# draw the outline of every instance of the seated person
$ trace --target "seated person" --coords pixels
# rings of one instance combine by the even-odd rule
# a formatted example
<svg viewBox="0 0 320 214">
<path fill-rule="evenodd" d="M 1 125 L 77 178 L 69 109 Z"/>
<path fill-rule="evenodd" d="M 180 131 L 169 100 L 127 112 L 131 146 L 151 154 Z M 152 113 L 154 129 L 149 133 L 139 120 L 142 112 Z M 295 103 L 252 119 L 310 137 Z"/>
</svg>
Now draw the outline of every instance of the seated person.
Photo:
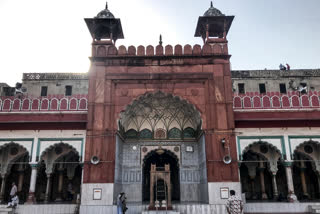
<svg viewBox="0 0 320 214">
<path fill-rule="evenodd" d="M 12 201 L 8 203 L 8 207 L 6 208 L 14 208 L 18 205 L 19 201 L 19 199 L 17 195 L 18 194 L 14 194 L 11 200 Z"/>
</svg>

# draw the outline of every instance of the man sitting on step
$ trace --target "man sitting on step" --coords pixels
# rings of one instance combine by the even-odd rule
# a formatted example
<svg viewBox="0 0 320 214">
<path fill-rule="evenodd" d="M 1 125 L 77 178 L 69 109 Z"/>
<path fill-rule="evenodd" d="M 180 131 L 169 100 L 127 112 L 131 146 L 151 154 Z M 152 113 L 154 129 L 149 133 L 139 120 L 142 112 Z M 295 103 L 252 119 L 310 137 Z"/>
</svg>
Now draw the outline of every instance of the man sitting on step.
<svg viewBox="0 0 320 214">
<path fill-rule="evenodd" d="M 6 208 L 14 208 L 18 205 L 19 201 L 19 199 L 17 195 L 18 194 L 14 194 L 14 195 L 11 200 L 12 201 L 8 203 L 8 207 Z"/>
</svg>

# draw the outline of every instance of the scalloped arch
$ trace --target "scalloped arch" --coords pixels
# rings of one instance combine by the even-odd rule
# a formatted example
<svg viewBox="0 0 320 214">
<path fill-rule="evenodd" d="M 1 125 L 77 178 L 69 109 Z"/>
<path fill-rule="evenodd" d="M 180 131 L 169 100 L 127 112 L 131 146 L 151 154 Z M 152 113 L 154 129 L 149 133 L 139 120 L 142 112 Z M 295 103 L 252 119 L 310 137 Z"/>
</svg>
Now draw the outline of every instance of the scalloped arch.
<svg viewBox="0 0 320 214">
<path fill-rule="evenodd" d="M 40 156 L 40 160 L 42 160 L 42 159 L 46 154 L 57 146 L 61 145 L 67 147 L 67 148 L 73 150 L 71 151 L 75 152 L 76 155 L 80 156 L 80 155 L 76 148 L 75 148 L 71 145 L 67 143 L 61 142 L 57 143 L 56 143 L 52 145 L 51 145 L 44 150 L 41 154 Z"/>
<path fill-rule="evenodd" d="M 319 148 L 320 150 L 320 142 L 311 140 L 307 141 L 305 141 L 301 143 L 294 148 L 293 153 L 294 155 L 296 152 L 300 152 L 298 150 L 299 148 L 303 148 L 305 145 L 312 144 Z M 303 155 L 310 159 L 314 160 L 314 157 L 313 157 L 307 153 L 305 152 L 303 152 Z M 320 158 L 319 159 L 320 161 Z"/>
<path fill-rule="evenodd" d="M 250 148 L 256 145 L 266 144 L 267 145 L 272 149 L 278 153 L 281 155 L 279 156 L 282 156 L 282 152 L 275 146 L 274 145 L 269 143 L 265 141 L 256 141 L 252 143 L 245 147 L 241 152 L 241 156 L 242 156 L 247 152 L 251 149 Z M 264 153 L 258 153 L 261 155 L 265 157 L 263 154 Z"/>
<path fill-rule="evenodd" d="M 202 121 L 201 118 L 201 114 L 195 106 L 188 101 L 179 97 L 169 93 L 165 93 L 161 91 L 155 92 L 147 92 L 144 94 L 139 96 L 129 104 L 125 108 L 119 115 L 119 131 L 121 125 L 125 131 L 133 128 L 138 131 L 139 130 L 147 128 L 153 131 L 159 122 L 160 120 L 164 125 L 167 131 L 172 123 L 175 122 L 180 126 L 180 130 L 187 127 L 183 127 L 188 123 L 191 123 L 194 129 L 201 128 Z"/>
<path fill-rule="evenodd" d="M 299 144 L 294 148 L 293 153 L 295 153 L 299 147 L 302 147 L 308 144 L 312 144 L 316 145 L 320 147 L 320 142 L 319 141 L 309 140 L 307 141 L 305 141 Z"/>
<path fill-rule="evenodd" d="M 173 154 L 175 153 L 167 149 L 161 148 L 162 149 L 170 156 L 174 158 L 176 160 L 178 168 L 180 164 L 179 162 L 179 159 L 176 154 Z M 142 168 L 144 168 L 146 160 L 152 156 L 158 149 L 154 149 L 152 150 L 151 150 L 144 156 L 143 161 Z"/>
<path fill-rule="evenodd" d="M 1 150 L 6 147 L 13 145 L 23 148 L 29 155 L 29 151 L 26 149 L 28 148 L 26 148 L 22 145 L 18 143 L 12 141 L 8 143 L 6 143 L 0 146 L 0 150 Z"/>
</svg>

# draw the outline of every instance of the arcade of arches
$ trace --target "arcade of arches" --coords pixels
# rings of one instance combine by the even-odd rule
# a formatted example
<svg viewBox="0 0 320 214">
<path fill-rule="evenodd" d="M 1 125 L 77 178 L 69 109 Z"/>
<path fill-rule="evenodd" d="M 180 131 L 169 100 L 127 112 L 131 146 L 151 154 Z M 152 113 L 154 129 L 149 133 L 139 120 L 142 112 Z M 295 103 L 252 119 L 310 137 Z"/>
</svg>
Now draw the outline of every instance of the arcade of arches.
<svg viewBox="0 0 320 214">
<path fill-rule="evenodd" d="M 9 195 L 11 188 L 11 184 L 14 182 L 17 186 L 20 203 L 30 202 L 31 203 L 39 203 L 43 202 L 47 203 L 51 202 L 68 203 L 76 203 L 76 195 L 80 194 L 81 178 L 82 168 L 79 161 L 79 155 L 77 151 L 69 145 L 62 142 L 54 145 L 46 149 L 42 154 L 37 165 L 30 165 L 29 162 L 30 157 L 28 152 L 25 148 L 18 144 L 11 142 L 0 147 L 1 173 L 1 187 L 0 198 L 1 202 L 7 202 L 9 199 Z"/>
<path fill-rule="evenodd" d="M 295 149 L 292 162 L 285 161 L 280 151 L 274 146 L 266 142 L 259 141 L 248 146 L 244 151 L 242 155 L 243 158 L 240 167 L 240 172 L 242 188 L 242 192 L 245 193 L 247 201 L 266 201 L 270 200 L 275 201 L 294 201 L 298 200 L 301 201 L 320 200 L 320 146 L 319 142 L 307 141 L 301 144 Z"/>
</svg>

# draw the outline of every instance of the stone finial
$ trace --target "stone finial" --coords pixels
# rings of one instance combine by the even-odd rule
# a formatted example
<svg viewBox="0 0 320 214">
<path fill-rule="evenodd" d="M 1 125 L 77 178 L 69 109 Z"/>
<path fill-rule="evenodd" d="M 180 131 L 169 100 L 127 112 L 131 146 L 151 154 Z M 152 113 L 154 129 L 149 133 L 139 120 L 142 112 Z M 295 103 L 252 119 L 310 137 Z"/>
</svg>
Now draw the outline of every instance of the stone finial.
<svg viewBox="0 0 320 214">
<path fill-rule="evenodd" d="M 159 40 L 159 45 L 162 45 L 163 41 L 162 43 L 162 35 L 160 33 Z"/>
<path fill-rule="evenodd" d="M 210 7 L 212 8 L 213 6 L 213 2 L 211 1 Z"/>
<path fill-rule="evenodd" d="M 108 2 L 106 2 L 106 6 L 105 9 L 108 9 Z M 212 2 L 211 3 L 212 5 Z"/>
</svg>

